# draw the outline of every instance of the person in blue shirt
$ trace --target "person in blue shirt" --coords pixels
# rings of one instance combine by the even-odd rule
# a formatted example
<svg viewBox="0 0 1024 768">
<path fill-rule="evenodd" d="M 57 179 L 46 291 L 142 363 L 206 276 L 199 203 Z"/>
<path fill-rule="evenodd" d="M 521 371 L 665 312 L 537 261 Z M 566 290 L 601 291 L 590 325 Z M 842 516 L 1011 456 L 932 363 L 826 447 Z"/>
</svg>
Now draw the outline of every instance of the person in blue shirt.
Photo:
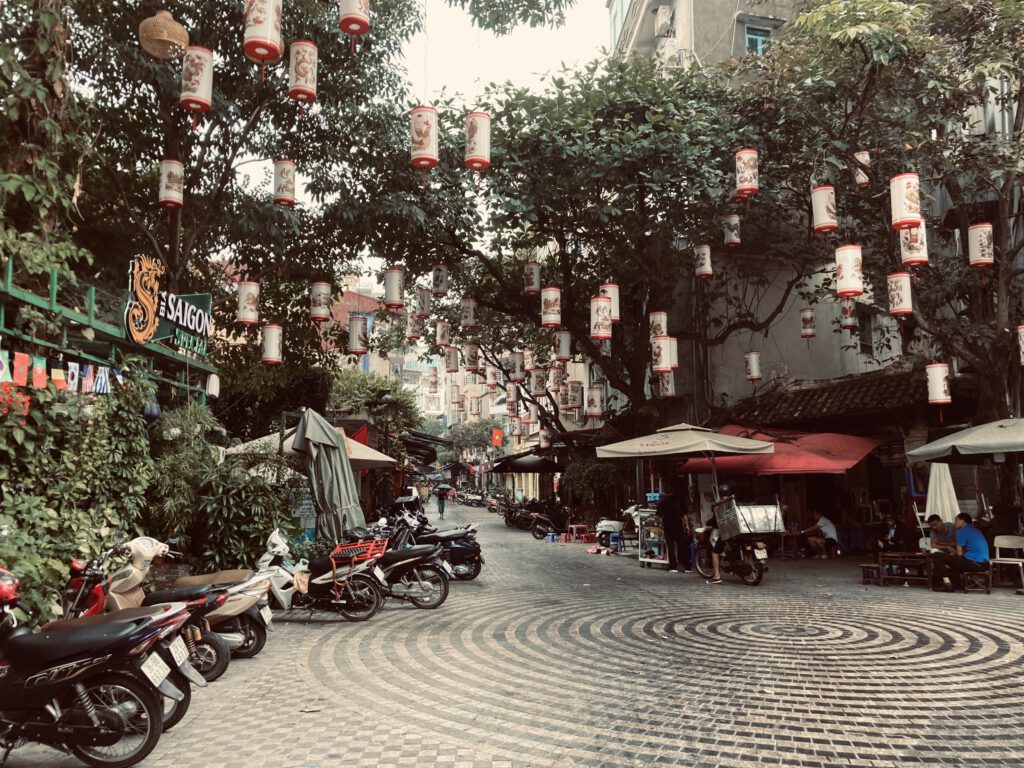
<svg viewBox="0 0 1024 768">
<path fill-rule="evenodd" d="M 956 578 L 958 585 L 964 572 L 986 571 L 989 567 L 989 551 L 988 544 L 982 532 L 973 526 L 973 521 L 970 514 L 961 512 L 954 521 L 956 541 L 956 554 L 941 552 L 932 553 L 933 579 L 940 578 L 942 582 L 936 582 L 933 588 L 950 592 L 956 591 L 951 579 Z"/>
</svg>

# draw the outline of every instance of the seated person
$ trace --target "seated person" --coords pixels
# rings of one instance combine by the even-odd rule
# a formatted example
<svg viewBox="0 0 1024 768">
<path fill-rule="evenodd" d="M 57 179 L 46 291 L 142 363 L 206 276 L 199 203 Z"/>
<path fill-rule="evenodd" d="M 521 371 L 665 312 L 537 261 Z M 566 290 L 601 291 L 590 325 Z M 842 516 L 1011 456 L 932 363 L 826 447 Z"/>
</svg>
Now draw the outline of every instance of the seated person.
<svg viewBox="0 0 1024 768">
<path fill-rule="evenodd" d="M 981 572 L 989 569 L 989 550 L 987 541 L 981 531 L 974 527 L 972 519 L 968 513 L 963 512 L 957 515 L 954 523 L 956 535 L 957 551 L 955 555 L 945 552 L 932 553 L 933 576 L 942 580 L 933 584 L 935 590 L 943 589 L 948 592 L 954 592 L 956 587 L 951 579 L 956 578 L 959 584 L 962 580 L 962 574 L 966 572 Z"/>
<path fill-rule="evenodd" d="M 838 546 L 838 536 L 836 526 L 819 511 L 815 510 L 811 513 L 816 521 L 813 525 L 800 532 L 807 535 L 808 544 L 812 551 L 812 556 L 821 559 L 828 559 L 830 551 Z"/>
<path fill-rule="evenodd" d="M 927 519 L 930 530 L 930 545 L 932 550 L 946 552 L 952 554 L 956 554 L 956 530 L 953 523 L 945 523 L 938 515 L 934 514 Z"/>
<path fill-rule="evenodd" d="M 887 513 L 877 530 L 876 541 L 879 552 L 899 552 L 916 551 L 917 547 L 909 548 L 909 540 L 904 526 L 900 525 L 892 513 Z"/>
</svg>

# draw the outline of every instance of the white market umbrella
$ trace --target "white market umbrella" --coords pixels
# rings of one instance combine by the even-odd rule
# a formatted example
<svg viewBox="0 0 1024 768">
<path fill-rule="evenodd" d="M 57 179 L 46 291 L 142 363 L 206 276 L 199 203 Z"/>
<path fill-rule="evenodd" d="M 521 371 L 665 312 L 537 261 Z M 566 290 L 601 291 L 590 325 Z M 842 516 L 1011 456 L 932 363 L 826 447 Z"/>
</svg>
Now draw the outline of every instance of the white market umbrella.
<svg viewBox="0 0 1024 768">
<path fill-rule="evenodd" d="M 1024 452 L 1024 419 L 1016 418 L 1000 420 L 968 428 L 926 444 L 906 453 L 906 460 L 912 463 L 926 461 L 950 463 L 981 464 L 988 460 L 992 460 L 996 462 L 1005 461 L 1007 455 Z"/>
<path fill-rule="evenodd" d="M 952 523 L 959 511 L 959 507 L 948 463 L 932 463 L 928 483 L 926 506 L 926 519 L 936 513 L 944 522 Z"/>
<path fill-rule="evenodd" d="M 384 468 L 391 468 L 397 466 L 397 461 L 388 456 L 346 436 L 345 441 L 348 451 L 349 462 L 353 470 L 358 470 Z M 229 455 L 242 454 L 277 454 L 280 441 L 280 433 L 273 433 L 226 449 L 225 454 Z M 302 456 L 293 447 L 295 429 L 287 430 L 281 453 L 285 456 L 291 457 Z"/>
</svg>

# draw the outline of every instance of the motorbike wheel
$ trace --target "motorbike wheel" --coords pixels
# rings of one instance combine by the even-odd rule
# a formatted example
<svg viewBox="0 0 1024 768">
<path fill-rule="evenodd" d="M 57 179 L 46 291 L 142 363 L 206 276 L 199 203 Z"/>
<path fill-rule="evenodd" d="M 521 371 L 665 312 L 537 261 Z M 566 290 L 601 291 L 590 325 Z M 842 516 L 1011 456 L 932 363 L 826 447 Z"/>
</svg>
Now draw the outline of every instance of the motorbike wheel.
<svg viewBox="0 0 1024 768">
<path fill-rule="evenodd" d="M 415 587 L 419 581 L 424 587 L 429 586 L 432 593 L 426 597 L 409 598 L 410 602 L 417 608 L 432 609 L 436 608 L 443 604 L 447 598 L 449 591 L 449 584 L 443 573 L 437 567 L 429 565 L 415 567 L 412 572 L 412 578 L 403 579 L 409 585 Z"/>
<path fill-rule="evenodd" d="M 600 546 L 605 548 L 609 547 L 610 543 L 610 534 L 607 532 L 600 532 L 597 537 L 597 541 Z"/>
<path fill-rule="evenodd" d="M 704 546 L 697 546 L 694 559 L 694 565 L 698 573 L 705 578 L 711 578 L 713 574 L 712 552 L 710 547 Z"/>
<path fill-rule="evenodd" d="M 196 649 L 190 660 L 193 666 L 203 677 L 208 682 L 213 682 L 224 674 L 229 664 L 231 654 L 230 649 L 226 642 L 213 632 L 203 631 L 199 640 L 195 642 Z"/>
<path fill-rule="evenodd" d="M 180 722 L 189 709 L 191 701 L 191 685 L 188 679 L 175 670 L 172 670 L 169 677 L 172 684 L 182 692 L 183 698 L 180 702 L 168 697 L 162 697 L 163 711 L 163 722 L 162 729 L 165 733 Z"/>
<path fill-rule="evenodd" d="M 475 579 L 480 573 L 482 569 L 482 565 L 478 558 L 464 563 L 453 566 L 456 578 L 467 581 Z"/>
<path fill-rule="evenodd" d="M 534 538 L 538 540 L 542 540 L 546 537 L 547 533 L 544 529 L 539 526 L 538 524 L 534 523 L 530 529 L 531 534 Z"/>
<path fill-rule="evenodd" d="M 759 585 L 763 578 L 765 569 L 763 561 L 757 559 L 750 553 L 744 551 L 742 555 L 743 565 L 748 566 L 740 570 L 739 575 L 743 583 L 751 586 L 755 586 Z"/>
<path fill-rule="evenodd" d="M 337 608 L 338 612 L 349 621 L 366 621 L 379 611 L 383 602 L 383 595 L 379 586 L 371 579 L 361 574 L 357 574 L 349 579 L 343 588 L 343 596 L 348 604 Z"/>
<path fill-rule="evenodd" d="M 159 697 L 148 684 L 130 675 L 122 673 L 109 673 L 92 678 L 82 683 L 86 694 L 98 712 L 111 715 L 114 719 L 124 723 L 124 731 L 121 738 L 115 744 L 107 746 L 72 744 L 67 745 L 72 754 L 86 764 L 100 768 L 125 768 L 135 765 L 149 755 L 155 747 L 163 730 L 162 723 L 162 705 Z M 88 717 L 77 702 L 73 704 L 73 710 L 83 722 L 88 722 Z"/>
<path fill-rule="evenodd" d="M 241 626 L 245 639 L 242 645 L 231 652 L 234 658 L 251 658 L 260 653 L 266 644 L 267 636 L 267 629 L 260 621 L 247 614 L 242 614 L 239 618 Z"/>
</svg>

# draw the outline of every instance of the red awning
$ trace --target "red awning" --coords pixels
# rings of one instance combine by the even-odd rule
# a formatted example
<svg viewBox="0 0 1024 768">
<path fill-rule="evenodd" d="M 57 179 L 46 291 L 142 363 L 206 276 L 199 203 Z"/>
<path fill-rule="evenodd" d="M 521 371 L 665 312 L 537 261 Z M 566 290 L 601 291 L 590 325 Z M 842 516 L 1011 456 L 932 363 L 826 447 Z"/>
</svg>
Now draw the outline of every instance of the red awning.
<svg viewBox="0 0 1024 768">
<path fill-rule="evenodd" d="M 718 475 L 759 475 L 819 473 L 841 474 L 859 462 L 869 453 L 886 441 L 836 433 L 807 433 L 789 430 L 762 430 L 731 424 L 718 431 L 724 434 L 772 442 L 775 446 L 775 453 L 743 456 L 728 456 L 715 459 L 715 465 Z M 708 459 L 693 459 L 685 462 L 680 469 L 685 473 L 710 474 L 711 468 Z"/>
</svg>

